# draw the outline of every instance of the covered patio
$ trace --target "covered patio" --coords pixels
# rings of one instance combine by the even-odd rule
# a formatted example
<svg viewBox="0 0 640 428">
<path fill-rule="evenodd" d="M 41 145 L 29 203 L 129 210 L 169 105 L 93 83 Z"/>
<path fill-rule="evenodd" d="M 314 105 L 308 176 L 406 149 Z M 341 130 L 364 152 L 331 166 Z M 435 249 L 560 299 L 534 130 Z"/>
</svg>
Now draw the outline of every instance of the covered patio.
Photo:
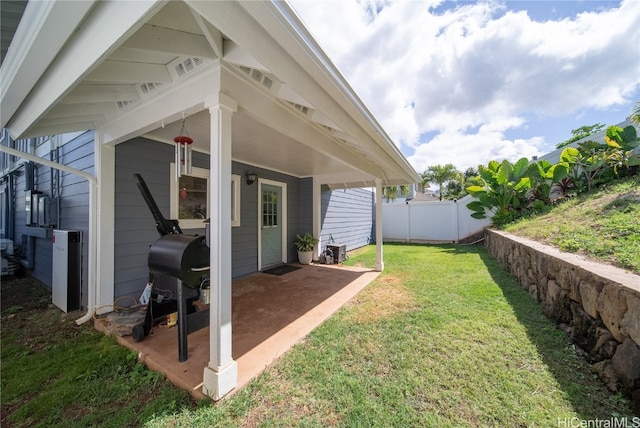
<svg viewBox="0 0 640 428">
<path fill-rule="evenodd" d="M 235 300 L 241 283 L 231 278 L 292 261 L 294 235 L 309 231 L 320 240 L 313 251 L 317 259 L 332 234 L 323 236 L 322 192 L 326 189 L 373 188 L 375 226 L 362 233 L 367 241 L 377 243 L 375 271 L 384 270 L 382 238 L 382 187 L 419 182 L 420 177 L 285 1 L 219 2 L 150 0 L 133 2 L 28 2 L 2 65 L 3 77 L 0 87 L 2 123 L 13 140 L 42 136 L 94 132 L 83 144 L 81 160 L 63 155 L 57 162 L 45 158 L 53 153 L 31 153 L 0 145 L 0 151 L 80 178 L 87 190 L 70 188 L 66 200 L 81 199 L 83 204 L 66 206 L 66 227 L 84 229 L 86 314 L 76 322 L 80 324 L 107 312 L 118 297 L 142 292 L 148 277 L 147 255 L 150 243 L 158 239 L 135 188 L 131 173 L 143 173 L 166 212 L 179 212 L 178 182 L 183 161 L 176 147 L 176 135 L 188 135 L 194 156 L 184 158 L 185 169 L 193 160 L 206 190 L 205 214 L 200 213 L 199 227 L 209 218 L 211 303 L 209 329 L 200 332 L 203 339 L 190 338 L 191 356 L 179 376 L 195 379 L 190 387 L 218 400 L 251 378 L 234 358 L 245 359 L 269 341 L 238 341 L 243 328 L 264 328 L 269 322 L 256 322 L 257 307 L 243 312 L 249 318 L 238 318 Z M 142 356 L 150 367 L 181 367 L 172 351 L 177 347 L 168 344 L 159 346 L 170 361 L 141 350 Z M 349 284 L 340 279 L 315 278 L 302 294 L 306 303 L 319 284 Z M 297 340 L 290 333 L 291 343 L 260 351 L 270 359 L 254 363 L 262 368 Z M 302 307 L 312 314 L 317 306 L 291 302 L 288 294 L 281 304 L 299 314 Z M 281 315 L 271 326 L 271 334 L 298 322 Z M 260 172 L 256 186 L 242 185 L 242 178 Z M 140 342 L 141 347 L 162 342 L 159 328 L 151 339 Z M 286 274 L 287 280 L 319 266 Z M 241 259 L 245 270 L 234 272 Z M 51 150 L 72 146 L 67 142 Z"/>
<path fill-rule="evenodd" d="M 280 275 L 261 272 L 232 282 L 232 339 L 233 359 L 238 363 L 238 383 L 232 393 L 239 391 L 297 343 L 356 295 L 380 274 L 370 269 L 337 265 L 323 265 L 315 264 L 306 266 L 291 263 L 293 270 Z M 120 343 L 137 352 L 139 359 L 151 369 L 164 374 L 175 385 L 190 392 L 192 396 L 199 399 L 206 397 L 202 390 L 202 373 L 209 361 L 209 329 L 205 328 L 188 335 L 188 361 L 178 362 L 177 326 L 171 328 L 156 326 L 149 337 L 140 342 L 134 342 L 131 336 L 117 337 Z"/>
</svg>

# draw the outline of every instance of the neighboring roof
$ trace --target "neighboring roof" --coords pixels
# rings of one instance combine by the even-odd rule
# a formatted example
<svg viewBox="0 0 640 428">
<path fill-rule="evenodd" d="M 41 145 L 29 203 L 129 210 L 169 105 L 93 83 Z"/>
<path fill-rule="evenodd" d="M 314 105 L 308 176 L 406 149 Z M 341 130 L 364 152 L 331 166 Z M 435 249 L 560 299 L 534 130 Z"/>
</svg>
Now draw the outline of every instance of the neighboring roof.
<svg viewBox="0 0 640 428">
<path fill-rule="evenodd" d="M 542 160 L 546 160 L 553 164 L 559 162 L 562 151 L 567 147 L 577 147 L 581 143 L 588 141 L 595 141 L 602 144 L 605 144 L 605 140 L 606 130 L 609 126 L 606 127 L 606 128 L 596 133 L 583 138 L 572 143 L 564 147 L 555 150 L 544 155 L 540 156 L 535 160 L 539 161 Z M 614 125 L 624 129 L 628 126 L 635 126 L 630 120 L 630 116 L 624 121 Z"/>
<path fill-rule="evenodd" d="M 373 177 L 383 178 L 383 185 L 405 184 L 420 181 L 419 176 L 313 38 L 292 9 L 284 2 L 213 2 L 191 1 L 103 2 L 86 0 L 81 2 L 29 2 L 1 70 L 1 125 L 8 127 L 13 139 L 100 128 L 109 142 L 118 143 L 139 134 L 169 143 L 179 127 L 180 115 L 186 113 L 191 136 L 198 142 L 209 142 L 209 116 L 195 84 L 198 78 L 204 83 L 205 70 L 218 63 L 234 79 L 250 83 L 268 107 L 244 108 L 239 86 L 234 87 L 240 108 L 234 115 L 234 160 L 258 164 L 300 176 L 325 174 L 325 183 L 348 187 L 373 185 Z M 177 96 L 193 91 L 194 103 L 176 103 Z M 255 138 L 275 150 L 256 154 Z M 282 121 L 272 113 L 274 101 L 278 107 Z M 305 126 L 292 125 L 292 114 Z M 208 151 L 208 144 L 202 144 L 197 150 Z"/>
</svg>

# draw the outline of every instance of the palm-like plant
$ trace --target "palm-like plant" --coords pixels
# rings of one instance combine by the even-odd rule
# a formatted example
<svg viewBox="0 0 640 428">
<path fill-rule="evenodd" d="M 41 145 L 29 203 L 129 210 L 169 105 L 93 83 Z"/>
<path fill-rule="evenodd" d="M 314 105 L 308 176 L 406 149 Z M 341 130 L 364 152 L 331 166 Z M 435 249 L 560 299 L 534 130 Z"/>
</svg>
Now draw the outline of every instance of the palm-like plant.
<svg viewBox="0 0 640 428">
<path fill-rule="evenodd" d="M 449 163 L 450 164 L 429 166 L 422 175 L 423 179 L 421 183 L 423 187 L 430 183 L 439 185 L 440 200 L 442 200 L 444 190 L 444 186 L 447 182 L 458 180 L 461 174 L 455 167 L 454 165 Z"/>
<path fill-rule="evenodd" d="M 408 195 L 410 189 L 408 185 L 402 185 L 398 186 L 389 186 L 383 187 L 382 192 L 382 197 L 387 199 L 387 202 L 394 201 L 396 200 L 399 191 L 402 196 Z"/>
<path fill-rule="evenodd" d="M 526 193 L 531 187 L 531 179 L 527 175 L 529 168 L 528 158 L 522 158 L 512 165 L 507 159 L 502 162 L 492 161 L 486 166 L 479 165 L 479 172 L 486 185 L 482 186 L 471 186 L 466 189 L 470 194 L 479 199 L 466 205 L 471 210 L 475 212 L 471 216 L 478 219 L 486 218 L 487 211 L 494 213 L 493 219 L 495 224 L 504 224 L 513 218 L 514 214 L 526 201 Z"/>
<path fill-rule="evenodd" d="M 637 125 L 639 125 L 640 127 L 640 101 L 637 101 L 634 109 L 631 115 L 631 121 Z"/>
</svg>

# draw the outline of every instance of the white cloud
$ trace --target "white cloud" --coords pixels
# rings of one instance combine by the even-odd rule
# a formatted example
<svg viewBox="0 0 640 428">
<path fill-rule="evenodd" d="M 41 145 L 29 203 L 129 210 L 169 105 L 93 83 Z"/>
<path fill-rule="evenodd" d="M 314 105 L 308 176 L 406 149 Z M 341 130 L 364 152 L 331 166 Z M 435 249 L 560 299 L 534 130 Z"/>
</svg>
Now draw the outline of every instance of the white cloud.
<svg viewBox="0 0 640 428">
<path fill-rule="evenodd" d="M 623 1 L 618 8 L 582 13 L 570 19 L 539 21 L 532 20 L 526 12 L 509 12 L 508 4 L 493 2 L 465 3 L 436 14 L 433 9 L 440 5 L 440 1 L 355 1 L 299 0 L 292 3 L 320 44 L 396 143 L 407 153 L 414 152 L 408 159 L 420 173 L 429 165 L 451 162 L 460 168 L 486 163 L 489 159 L 530 157 L 558 141 L 544 141 L 545 129 L 525 139 L 507 139 L 504 134 L 527 129 L 532 117 L 554 117 L 580 113 L 587 109 L 605 109 L 633 101 L 640 91 L 640 9 L 634 0 Z"/>
</svg>

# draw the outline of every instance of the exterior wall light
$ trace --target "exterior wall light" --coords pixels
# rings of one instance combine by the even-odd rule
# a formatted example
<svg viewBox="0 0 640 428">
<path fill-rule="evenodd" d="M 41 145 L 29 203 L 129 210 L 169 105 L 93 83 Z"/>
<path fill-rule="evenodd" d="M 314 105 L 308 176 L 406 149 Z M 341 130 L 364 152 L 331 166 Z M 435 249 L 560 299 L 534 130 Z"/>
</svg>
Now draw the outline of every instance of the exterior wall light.
<svg viewBox="0 0 640 428">
<path fill-rule="evenodd" d="M 256 174 L 252 172 L 247 172 L 246 175 L 246 181 L 247 185 L 251 185 L 258 179 L 257 174 Z"/>
</svg>

